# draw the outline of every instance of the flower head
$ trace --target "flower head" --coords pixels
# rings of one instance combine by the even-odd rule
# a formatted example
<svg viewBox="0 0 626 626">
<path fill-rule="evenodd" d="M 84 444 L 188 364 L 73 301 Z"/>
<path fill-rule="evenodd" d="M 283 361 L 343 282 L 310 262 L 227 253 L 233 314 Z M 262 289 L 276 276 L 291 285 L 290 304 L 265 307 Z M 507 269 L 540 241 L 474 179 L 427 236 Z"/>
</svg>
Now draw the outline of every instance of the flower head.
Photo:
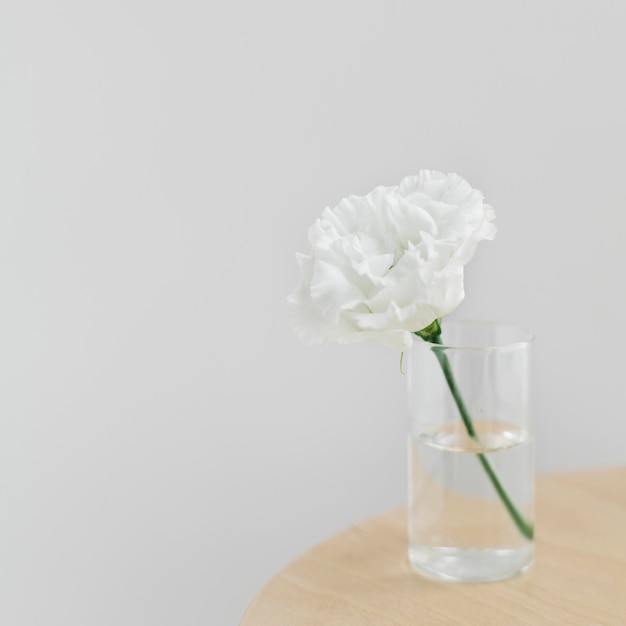
<svg viewBox="0 0 626 626">
<path fill-rule="evenodd" d="M 309 254 L 297 254 L 301 277 L 300 285 L 288 298 L 296 332 L 303 341 L 310 343 L 336 342 L 347 343 L 370 339 L 400 350 L 406 350 L 412 344 L 413 334 L 453 311 L 464 298 L 464 266 L 472 258 L 478 241 L 494 238 L 494 210 L 483 202 L 483 196 L 458 175 L 422 170 L 415 176 L 406 177 L 397 186 L 377 188 L 365 196 L 350 196 L 340 201 L 334 209 L 326 208 L 308 232 Z"/>
</svg>

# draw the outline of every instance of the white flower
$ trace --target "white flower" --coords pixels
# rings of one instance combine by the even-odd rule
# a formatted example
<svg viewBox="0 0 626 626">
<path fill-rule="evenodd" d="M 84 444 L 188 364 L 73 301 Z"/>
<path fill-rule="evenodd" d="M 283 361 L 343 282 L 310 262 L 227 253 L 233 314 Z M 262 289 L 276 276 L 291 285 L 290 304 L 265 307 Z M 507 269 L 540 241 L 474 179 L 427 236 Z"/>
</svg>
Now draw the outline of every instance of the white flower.
<svg viewBox="0 0 626 626">
<path fill-rule="evenodd" d="M 471 258 L 479 241 L 493 238 L 496 231 L 492 221 L 495 216 L 492 208 L 483 203 L 483 196 L 458 175 L 422 170 L 417 175 L 404 178 L 398 186 L 377 188 L 364 197 L 350 196 L 342 200 L 334 209 L 326 208 L 309 231 L 310 253 L 297 255 L 302 283 L 288 298 L 296 332 L 303 341 L 311 344 L 329 342 L 347 343 L 370 339 L 403 351 L 411 346 L 414 333 L 453 311 L 464 298 L 463 276 L 464 266 Z"/>
</svg>

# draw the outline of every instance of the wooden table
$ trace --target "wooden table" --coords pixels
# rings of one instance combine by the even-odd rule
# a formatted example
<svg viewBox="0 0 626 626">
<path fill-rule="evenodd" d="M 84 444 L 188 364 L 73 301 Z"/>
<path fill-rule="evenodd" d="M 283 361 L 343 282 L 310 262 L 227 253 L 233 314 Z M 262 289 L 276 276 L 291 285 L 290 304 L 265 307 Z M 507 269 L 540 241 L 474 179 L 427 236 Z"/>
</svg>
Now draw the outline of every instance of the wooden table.
<svg viewBox="0 0 626 626">
<path fill-rule="evenodd" d="M 435 582 L 419 576 L 410 568 L 406 554 L 406 509 L 396 510 L 357 525 L 310 550 L 278 574 L 257 596 L 239 626 L 414 626 L 423 624 L 443 626 L 477 624 L 483 626 L 542 625 L 626 625 L 626 467 L 540 477 L 538 481 L 536 558 L 531 571 L 517 578 L 497 583 L 473 584 Z"/>
</svg>

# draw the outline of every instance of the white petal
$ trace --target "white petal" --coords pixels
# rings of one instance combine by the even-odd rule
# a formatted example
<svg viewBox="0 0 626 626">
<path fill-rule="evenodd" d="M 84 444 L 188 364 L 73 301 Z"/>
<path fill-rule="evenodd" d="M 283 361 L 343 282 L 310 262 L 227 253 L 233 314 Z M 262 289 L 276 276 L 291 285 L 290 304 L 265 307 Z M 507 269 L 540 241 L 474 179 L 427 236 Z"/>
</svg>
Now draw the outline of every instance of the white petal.
<svg viewBox="0 0 626 626">
<path fill-rule="evenodd" d="M 473 255 L 479 241 L 494 238 L 493 209 L 484 203 L 482 194 L 457 175 L 423 169 L 415 176 L 406 177 L 396 187 L 378 187 L 364 197 L 348 196 L 333 209 L 327 207 L 309 231 L 310 255 L 298 257 L 301 274 L 301 285 L 289 298 L 291 312 L 298 334 L 308 341 L 354 342 L 369 339 L 400 349 L 406 349 L 414 339 L 412 334 L 453 311 L 464 298 L 463 268 Z"/>
</svg>

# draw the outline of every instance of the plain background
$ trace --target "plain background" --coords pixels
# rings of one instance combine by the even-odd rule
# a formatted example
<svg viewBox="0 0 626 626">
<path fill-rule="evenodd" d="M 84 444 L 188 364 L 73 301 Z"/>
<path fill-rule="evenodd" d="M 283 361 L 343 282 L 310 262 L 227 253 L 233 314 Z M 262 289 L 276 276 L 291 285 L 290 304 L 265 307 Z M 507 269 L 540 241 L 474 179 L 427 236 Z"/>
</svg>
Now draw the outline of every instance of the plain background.
<svg viewBox="0 0 626 626">
<path fill-rule="evenodd" d="M 625 10 L 623 2 L 461 2 L 371 1 L 265 2 L 5 0 L 0 7 L 0 273 L 2 293 L 0 336 L 0 623 L 7 626 L 236 625 L 253 597 L 271 576 L 308 547 L 351 524 L 405 502 L 407 395 L 396 352 L 371 344 L 309 348 L 298 343 L 286 319 L 286 298 L 298 281 L 294 252 L 306 250 L 306 231 L 324 207 L 426 168 L 457 172 L 478 188 L 497 211 L 498 237 L 481 245 L 466 274 L 467 297 L 456 316 L 518 322 L 536 331 L 534 402 L 540 472 L 624 463 L 624 246 L 626 194 Z"/>
</svg>

